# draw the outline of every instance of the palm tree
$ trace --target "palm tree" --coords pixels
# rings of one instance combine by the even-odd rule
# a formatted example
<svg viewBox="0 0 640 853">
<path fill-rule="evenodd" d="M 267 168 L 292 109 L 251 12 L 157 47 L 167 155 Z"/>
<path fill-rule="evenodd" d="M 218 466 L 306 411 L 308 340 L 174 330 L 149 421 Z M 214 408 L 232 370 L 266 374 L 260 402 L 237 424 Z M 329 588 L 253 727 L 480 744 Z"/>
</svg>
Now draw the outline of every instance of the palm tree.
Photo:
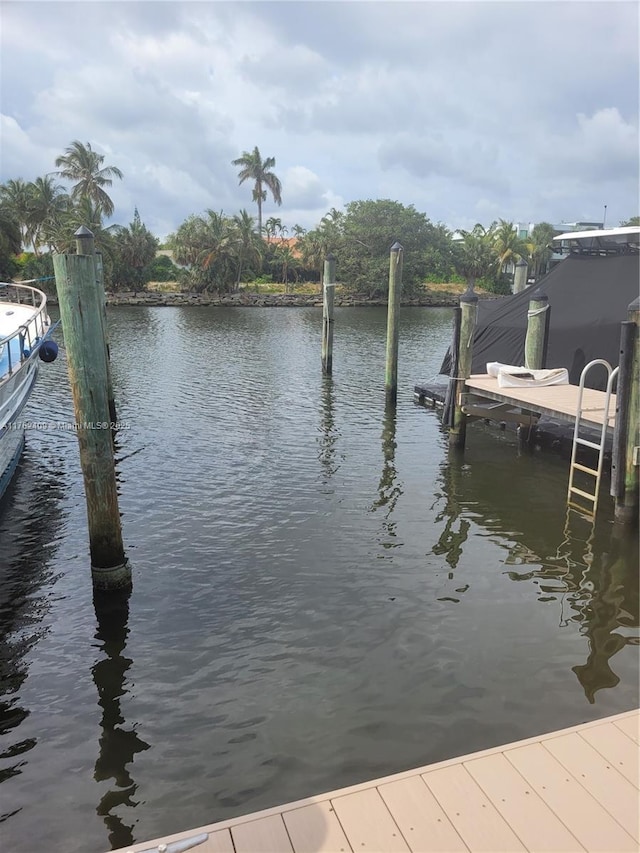
<svg viewBox="0 0 640 853">
<path fill-rule="evenodd" d="M 466 279 L 468 292 L 473 292 L 476 280 L 489 274 L 495 267 L 496 255 L 494 245 L 494 229 L 493 224 L 489 229 L 485 229 L 481 224 L 476 224 L 471 232 L 460 230 L 463 240 L 454 247 L 454 264 L 456 271 Z"/>
<path fill-rule="evenodd" d="M 95 203 L 88 197 L 84 197 L 76 205 L 68 204 L 58 217 L 47 221 L 43 227 L 42 237 L 57 253 L 67 253 L 75 250 L 75 233 L 80 226 L 85 226 L 91 230 L 94 236 L 96 250 L 110 257 L 113 251 L 113 236 L 119 225 L 103 226 L 101 211 Z"/>
<path fill-rule="evenodd" d="M 69 210 L 70 200 L 62 186 L 56 184 L 52 176 L 48 175 L 44 177 L 39 177 L 33 182 L 28 185 L 29 193 L 29 215 L 27 235 L 28 241 L 33 244 L 34 253 L 38 256 L 40 247 L 46 241 L 46 234 L 53 230 Z"/>
<path fill-rule="evenodd" d="M 108 218 L 114 213 L 114 204 L 109 196 L 105 191 L 103 187 L 112 185 L 114 176 L 122 180 L 123 175 L 119 168 L 112 166 L 103 166 L 105 157 L 92 149 L 90 142 L 84 144 L 76 140 L 70 146 L 65 149 L 65 154 L 56 158 L 55 165 L 61 168 L 58 174 L 70 181 L 75 182 L 72 191 L 71 196 L 74 201 L 84 198 L 89 198 L 94 204 L 97 211 Z"/>
<path fill-rule="evenodd" d="M 518 232 L 513 223 L 500 218 L 499 225 L 495 228 L 494 235 L 494 246 L 497 256 L 497 264 L 499 272 L 504 272 L 507 265 L 511 261 L 514 265 L 520 258 L 524 258 L 528 255 L 526 243 L 518 236 Z"/>
<path fill-rule="evenodd" d="M 232 239 L 233 245 L 233 253 L 236 259 L 237 267 L 236 290 L 239 289 L 243 270 L 247 264 L 255 263 L 258 267 L 262 260 L 262 251 L 263 245 L 254 229 L 254 220 L 244 208 L 239 214 L 233 217 Z"/>
<path fill-rule="evenodd" d="M 128 227 L 115 227 L 114 259 L 116 263 L 118 284 L 132 285 L 135 293 L 146 284 L 145 270 L 155 258 L 159 242 L 142 222 L 136 206 L 133 220 Z"/>
<path fill-rule="evenodd" d="M 9 205 L 5 201 L 0 201 L 0 275 L 2 279 L 10 280 L 18 270 L 14 257 L 20 253 L 22 246 L 22 237 L 20 226 Z"/>
<path fill-rule="evenodd" d="M 12 221 L 18 225 L 20 232 L 22 245 L 28 244 L 28 236 L 30 217 L 30 201 L 31 193 L 29 189 L 30 185 L 22 179 L 18 178 L 9 180 L 0 186 L 0 201 L 5 211 L 5 215 L 10 214 Z"/>
<path fill-rule="evenodd" d="M 272 263 L 273 267 L 279 267 L 281 274 L 282 282 L 285 286 L 285 293 L 292 292 L 289 283 L 289 276 L 292 272 L 296 282 L 298 278 L 297 273 L 297 259 L 290 246 L 285 243 L 282 243 L 277 246 Z"/>
<path fill-rule="evenodd" d="M 283 226 L 281 219 L 273 216 L 267 219 L 264 226 L 264 232 L 268 240 L 272 239 L 279 235 L 282 238 L 286 234 L 287 230 L 286 226 Z"/>
<path fill-rule="evenodd" d="M 542 222 L 535 225 L 531 234 L 526 244 L 528 251 L 528 261 L 531 271 L 531 275 L 536 279 L 542 274 L 546 273 L 549 260 L 553 252 L 552 243 L 555 232 L 555 230 L 550 223 Z"/>
<path fill-rule="evenodd" d="M 258 233 L 262 235 L 262 203 L 267 199 L 267 192 L 265 186 L 269 190 L 276 204 L 281 205 L 281 182 L 271 170 L 276 164 L 275 158 L 269 157 L 263 161 L 257 145 L 252 152 L 243 152 L 242 156 L 232 161 L 233 165 L 241 167 L 238 175 L 240 184 L 247 180 L 254 181 L 252 196 L 258 207 Z"/>
</svg>

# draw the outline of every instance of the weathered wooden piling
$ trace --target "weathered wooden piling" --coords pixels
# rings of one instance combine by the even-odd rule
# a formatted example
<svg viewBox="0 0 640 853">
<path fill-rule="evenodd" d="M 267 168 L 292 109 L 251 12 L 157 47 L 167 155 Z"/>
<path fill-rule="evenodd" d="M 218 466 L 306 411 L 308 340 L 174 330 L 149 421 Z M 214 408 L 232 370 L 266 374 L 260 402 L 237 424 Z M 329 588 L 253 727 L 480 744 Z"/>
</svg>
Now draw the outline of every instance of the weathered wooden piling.
<svg viewBox="0 0 640 853">
<path fill-rule="evenodd" d="M 402 284 L 403 248 L 397 240 L 390 250 L 387 333 L 385 375 L 385 392 L 387 404 L 395 404 L 397 397 L 397 379 L 400 307 Z"/>
<path fill-rule="evenodd" d="M 622 324 L 620 362 L 616 399 L 616 422 L 613 449 L 611 494 L 615 497 L 614 517 L 617 522 L 630 525 L 638 523 L 639 500 L 640 428 L 639 412 L 640 406 L 639 384 L 640 368 L 640 297 L 629 305 L 627 322 Z"/>
<path fill-rule="evenodd" d="M 81 226 L 74 234 L 76 241 L 76 254 L 81 255 L 90 255 L 94 257 L 96 286 L 102 307 L 101 313 L 102 335 L 104 341 L 107 377 L 107 391 L 110 419 L 111 423 L 115 423 L 117 419 L 111 369 L 108 325 L 106 307 L 106 294 L 104 288 L 104 277 L 102 255 L 95 250 L 94 234 L 85 226 Z"/>
<path fill-rule="evenodd" d="M 456 448 L 463 449 L 466 441 L 466 416 L 462 410 L 462 395 L 464 391 L 465 383 L 471 373 L 471 369 L 473 346 L 473 338 L 477 320 L 478 298 L 474 293 L 468 291 L 460 297 L 460 305 L 461 313 L 457 355 L 455 359 L 457 366 L 457 373 L 455 377 L 452 422 L 449 432 L 449 445 Z"/>
<path fill-rule="evenodd" d="M 535 291 L 529 302 L 527 329 L 525 343 L 525 366 L 533 371 L 544 368 L 546 360 L 546 352 L 548 336 L 549 316 L 550 314 L 548 296 L 540 291 Z"/>
<path fill-rule="evenodd" d="M 513 294 L 521 292 L 527 287 L 528 265 L 521 257 L 515 265 L 513 288 Z"/>
<path fill-rule="evenodd" d="M 323 374 L 332 375 L 333 334 L 334 328 L 334 310 L 336 259 L 333 254 L 329 254 L 324 261 L 323 284 L 323 316 L 322 339 L 322 350 L 321 357 Z"/>
<path fill-rule="evenodd" d="M 104 339 L 102 333 L 102 304 L 95 282 L 95 262 L 92 254 L 54 255 L 54 269 L 67 358 L 69 378 L 74 402 L 76 425 L 86 497 L 93 586 L 97 589 L 120 589 L 131 585 L 131 570 L 124 553 L 118 504 L 107 389 L 107 377 Z"/>
</svg>

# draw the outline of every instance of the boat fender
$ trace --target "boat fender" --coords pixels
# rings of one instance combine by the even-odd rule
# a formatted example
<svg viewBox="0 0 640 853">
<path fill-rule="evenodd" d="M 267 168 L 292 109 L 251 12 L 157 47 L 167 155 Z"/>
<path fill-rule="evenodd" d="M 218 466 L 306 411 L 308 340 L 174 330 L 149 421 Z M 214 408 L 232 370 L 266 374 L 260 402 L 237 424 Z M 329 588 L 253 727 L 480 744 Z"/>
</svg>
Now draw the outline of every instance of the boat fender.
<svg viewBox="0 0 640 853">
<path fill-rule="evenodd" d="M 55 361 L 58 354 L 58 346 L 56 342 L 51 340 L 46 340 L 41 345 L 39 349 L 39 357 L 43 362 L 48 363 Z"/>
</svg>

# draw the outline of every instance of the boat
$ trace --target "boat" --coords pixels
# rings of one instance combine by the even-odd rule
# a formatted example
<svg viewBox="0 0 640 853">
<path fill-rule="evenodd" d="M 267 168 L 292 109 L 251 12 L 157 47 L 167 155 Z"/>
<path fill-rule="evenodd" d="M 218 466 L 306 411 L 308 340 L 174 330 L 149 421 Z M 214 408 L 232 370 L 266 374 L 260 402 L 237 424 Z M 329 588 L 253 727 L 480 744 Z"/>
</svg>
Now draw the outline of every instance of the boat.
<svg viewBox="0 0 640 853">
<path fill-rule="evenodd" d="M 545 368 L 567 368 L 571 385 L 578 385 L 583 368 L 594 359 L 606 359 L 614 368 L 619 362 L 621 322 L 627 319 L 628 307 L 637 297 L 640 278 L 640 226 L 626 226 L 614 229 L 563 233 L 554 238 L 566 256 L 536 283 L 515 294 L 501 298 L 481 300 L 478 305 L 478 316 L 473 338 L 472 374 L 485 374 L 487 363 L 494 362 L 510 365 L 524 365 L 524 348 L 528 319 L 529 303 L 534 293 L 539 290 L 549 298 L 549 320 Z M 587 380 L 587 386 L 604 391 L 607 379 L 604 372 L 595 372 Z M 449 375 L 451 367 L 450 349 L 446 354 L 440 370 L 441 374 Z"/>
<path fill-rule="evenodd" d="M 45 293 L 27 282 L 19 283 L 0 283 L 0 500 L 5 492 L 16 470 L 25 443 L 25 425 L 23 413 L 35 384 L 40 361 L 51 362 L 56 359 L 58 348 L 51 335 L 57 324 L 52 324 L 47 311 L 47 298 Z"/>
</svg>

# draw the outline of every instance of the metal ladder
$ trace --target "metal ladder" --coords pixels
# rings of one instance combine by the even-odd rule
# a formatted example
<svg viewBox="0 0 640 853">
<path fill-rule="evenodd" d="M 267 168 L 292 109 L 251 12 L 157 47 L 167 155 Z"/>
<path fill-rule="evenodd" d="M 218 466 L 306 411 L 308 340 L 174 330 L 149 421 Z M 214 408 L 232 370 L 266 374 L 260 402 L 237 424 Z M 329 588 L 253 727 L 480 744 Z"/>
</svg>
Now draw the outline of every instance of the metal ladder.
<svg viewBox="0 0 640 853">
<path fill-rule="evenodd" d="M 569 506 L 595 518 L 598 502 L 598 498 L 603 464 L 604 448 L 609 420 L 616 415 L 609 415 L 610 402 L 613 385 L 617 377 L 619 367 L 613 368 L 605 359 L 597 359 L 588 363 L 582 371 L 580 378 L 577 407 L 570 466 L 567 500 Z M 583 396 L 585 379 L 590 369 L 598 364 L 605 367 L 608 377 L 606 387 L 602 428 L 600 435 L 600 441 L 596 442 L 580 437 L 580 427 L 584 411 L 594 411 L 593 407 L 588 409 L 583 408 Z M 576 462 L 577 446 L 584 446 L 597 450 L 597 468 L 594 469 Z M 574 475 L 577 470 L 595 477 L 595 482 L 593 494 L 574 486 Z M 588 510 L 572 501 L 572 495 L 577 495 L 590 502 L 591 506 Z"/>
</svg>

